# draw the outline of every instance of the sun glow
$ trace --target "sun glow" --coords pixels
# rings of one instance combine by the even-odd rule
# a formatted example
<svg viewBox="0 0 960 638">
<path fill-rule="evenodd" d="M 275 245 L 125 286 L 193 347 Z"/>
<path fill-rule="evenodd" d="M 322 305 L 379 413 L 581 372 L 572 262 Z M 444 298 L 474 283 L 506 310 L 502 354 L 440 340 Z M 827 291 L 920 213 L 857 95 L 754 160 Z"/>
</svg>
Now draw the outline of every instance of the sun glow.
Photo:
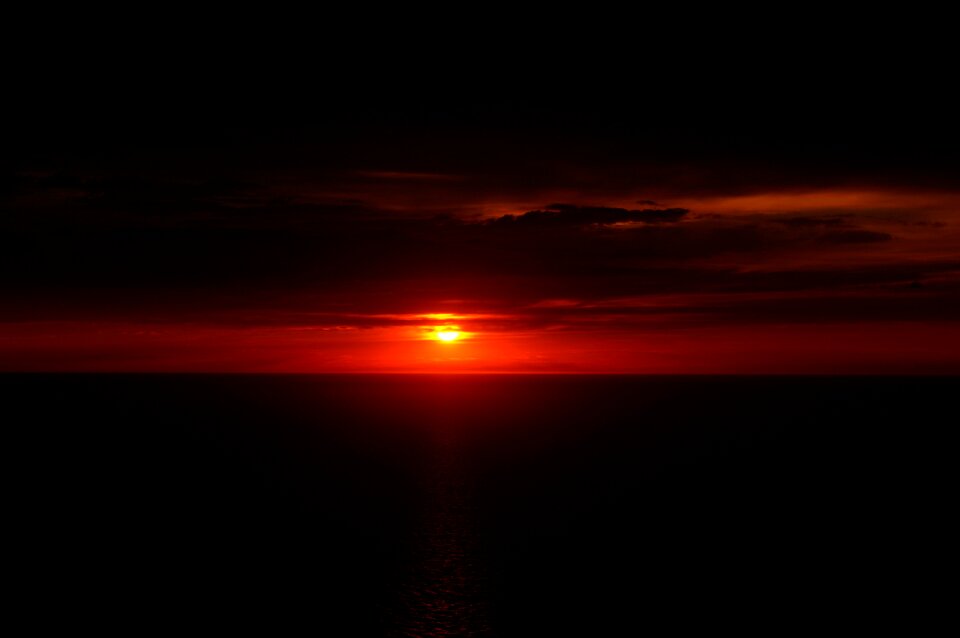
<svg viewBox="0 0 960 638">
<path fill-rule="evenodd" d="M 458 330 L 448 329 L 443 329 L 434 332 L 435 338 L 443 342 L 451 342 L 455 341 L 460 338 L 461 334 Z"/>
</svg>

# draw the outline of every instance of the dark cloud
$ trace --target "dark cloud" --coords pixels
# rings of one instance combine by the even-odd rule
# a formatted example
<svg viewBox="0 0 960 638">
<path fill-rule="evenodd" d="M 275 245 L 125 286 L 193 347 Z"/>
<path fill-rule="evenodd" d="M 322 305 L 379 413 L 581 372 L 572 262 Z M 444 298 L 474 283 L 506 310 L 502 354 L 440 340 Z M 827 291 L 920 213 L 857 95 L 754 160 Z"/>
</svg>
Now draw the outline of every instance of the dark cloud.
<svg viewBox="0 0 960 638">
<path fill-rule="evenodd" d="M 531 211 L 518 215 L 505 215 L 491 221 L 490 224 L 500 226 L 553 226 L 568 225 L 573 226 L 606 225 L 629 222 L 654 223 L 678 222 L 690 211 L 680 208 L 631 210 L 620 208 L 579 206 L 570 204 L 555 203 L 548 205 L 542 210 Z"/>
<path fill-rule="evenodd" d="M 771 220 L 775 223 L 779 223 L 787 226 L 807 228 L 836 227 L 844 226 L 850 223 L 847 218 L 839 216 L 805 216 L 801 217 L 788 217 Z"/>
<path fill-rule="evenodd" d="M 892 235 L 888 233 L 863 230 L 845 230 L 843 231 L 824 233 L 819 237 L 819 241 L 826 243 L 839 244 L 858 244 L 880 242 L 884 242 L 893 239 Z"/>
<path fill-rule="evenodd" d="M 10 285 L 52 284 L 101 286 L 118 285 L 211 285 L 231 282 L 281 286 L 328 285 L 359 280 L 430 276 L 439 270 L 466 275 L 607 275 L 651 265 L 658 260 L 701 259 L 728 252 L 752 252 L 808 243 L 853 244 L 880 241 L 891 237 L 847 223 L 770 223 L 754 219 L 691 218 L 686 209 L 629 209 L 556 203 L 517 216 L 507 215 L 486 221 L 447 215 L 403 213 L 354 201 L 311 203 L 282 198 L 251 182 L 220 180 L 197 182 L 138 178 L 82 179 L 58 175 L 33 178 L 22 196 L 5 206 L 2 219 L 5 269 L 0 279 Z"/>
<path fill-rule="evenodd" d="M 828 250 L 870 250 L 873 245 L 896 241 L 891 234 L 862 226 L 866 221 L 854 216 L 697 216 L 684 209 L 641 209 L 553 204 L 521 215 L 482 220 L 449 215 L 409 215 L 354 202 L 320 204 L 270 199 L 249 182 L 166 183 L 160 180 L 71 180 L 60 177 L 27 188 L 32 193 L 68 192 L 75 206 L 65 206 L 59 197 L 5 209 L 6 231 L 0 239 L 0 287 L 4 292 L 0 315 L 5 320 L 114 316 L 156 320 L 168 318 L 249 323 L 283 321 L 324 323 L 348 310 L 354 326 L 383 325 L 384 318 L 356 319 L 356 315 L 421 312 L 437 307 L 511 314 L 533 326 L 559 320 L 559 311 L 519 312 L 519 308 L 550 298 L 568 298 L 588 302 L 642 295 L 717 293 L 723 294 L 827 291 L 846 286 L 903 285 L 960 269 L 959 264 L 940 260 L 871 266 L 804 267 L 802 255 Z M 686 316 L 729 316 L 716 302 L 708 309 L 675 308 L 673 312 Z M 796 269 L 771 268 L 788 251 L 802 256 Z M 740 269 L 736 260 L 765 264 L 764 268 Z M 830 304 L 819 304 L 816 312 L 830 317 Z M 596 316 L 610 314 L 603 310 L 580 310 Z M 143 201 L 156 203 L 144 212 Z"/>
</svg>

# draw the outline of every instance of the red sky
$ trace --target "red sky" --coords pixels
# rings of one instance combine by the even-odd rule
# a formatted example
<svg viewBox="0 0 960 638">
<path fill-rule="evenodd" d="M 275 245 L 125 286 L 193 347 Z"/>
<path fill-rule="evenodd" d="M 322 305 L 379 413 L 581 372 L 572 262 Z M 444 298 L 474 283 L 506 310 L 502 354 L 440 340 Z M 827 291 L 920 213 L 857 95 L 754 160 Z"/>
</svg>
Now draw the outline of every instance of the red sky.
<svg viewBox="0 0 960 638">
<path fill-rule="evenodd" d="M 955 125 L 944 110 L 902 101 L 864 111 L 871 94 L 846 94 L 833 103 L 784 101 L 790 108 L 759 110 L 690 99 L 608 103 L 581 96 L 572 100 L 472 103 L 371 101 L 365 92 L 341 104 L 330 101 L 225 119 L 208 108 L 147 126 L 139 113 L 107 118 L 95 106 L 59 119 L 26 112 L 3 179 L 0 272 L 0 371 L 25 371 L 804 373 L 960 374 L 960 190 Z M 462 338 L 447 344 L 429 336 L 445 326 L 458 328 Z"/>
</svg>

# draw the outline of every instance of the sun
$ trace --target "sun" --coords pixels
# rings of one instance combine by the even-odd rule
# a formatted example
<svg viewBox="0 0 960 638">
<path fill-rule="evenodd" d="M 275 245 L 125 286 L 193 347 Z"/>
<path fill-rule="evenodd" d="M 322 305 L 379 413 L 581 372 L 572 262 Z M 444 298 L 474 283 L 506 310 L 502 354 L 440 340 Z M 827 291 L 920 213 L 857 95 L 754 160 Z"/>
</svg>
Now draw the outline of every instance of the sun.
<svg viewBox="0 0 960 638">
<path fill-rule="evenodd" d="M 447 329 L 442 329 L 434 332 L 435 338 L 443 342 L 451 342 L 455 341 L 461 337 L 459 330 Z"/>
</svg>

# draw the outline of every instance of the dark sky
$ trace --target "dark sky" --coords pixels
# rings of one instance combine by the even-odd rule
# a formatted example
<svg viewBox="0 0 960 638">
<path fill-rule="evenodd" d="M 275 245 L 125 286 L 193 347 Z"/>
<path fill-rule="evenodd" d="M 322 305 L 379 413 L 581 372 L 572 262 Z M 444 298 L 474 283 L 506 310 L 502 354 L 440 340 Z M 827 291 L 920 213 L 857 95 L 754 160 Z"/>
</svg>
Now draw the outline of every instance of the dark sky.
<svg viewBox="0 0 960 638">
<path fill-rule="evenodd" d="M 960 153 L 948 60 L 937 46 L 905 52 L 854 41 L 844 55 L 810 45 L 779 55 L 758 41 L 727 56 L 689 50 L 689 42 L 623 41 L 608 50 L 556 33 L 524 47 L 473 48 L 468 56 L 429 46 L 357 51 L 328 41 L 269 58 L 250 42 L 196 58 L 171 43 L 141 51 L 94 44 L 50 53 L 41 39 L 19 49 L 5 115 L 0 236 L 0 368 L 7 370 L 555 371 L 648 372 L 960 372 Z M 462 339 L 445 345 L 429 337 L 442 327 L 460 329 Z"/>
</svg>

